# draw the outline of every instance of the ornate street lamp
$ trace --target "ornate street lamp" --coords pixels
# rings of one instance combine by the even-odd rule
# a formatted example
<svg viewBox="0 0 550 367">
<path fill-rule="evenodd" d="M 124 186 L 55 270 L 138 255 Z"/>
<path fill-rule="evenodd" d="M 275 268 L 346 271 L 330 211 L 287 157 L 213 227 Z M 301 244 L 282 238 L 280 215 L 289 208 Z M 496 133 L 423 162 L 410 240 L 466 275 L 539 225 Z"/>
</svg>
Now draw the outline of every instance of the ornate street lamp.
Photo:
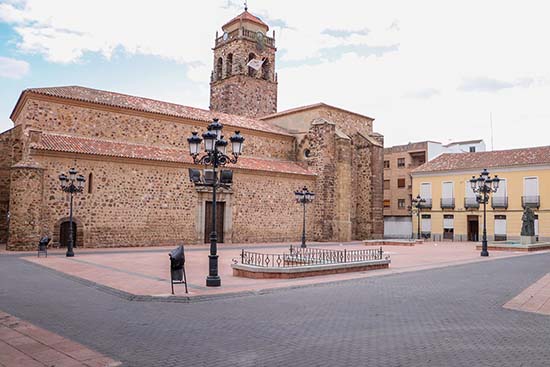
<svg viewBox="0 0 550 367">
<path fill-rule="evenodd" d="M 206 279 L 206 286 L 216 287 L 221 285 L 221 279 L 218 274 L 217 236 L 216 227 L 216 191 L 218 187 L 223 187 L 227 186 L 223 181 L 224 177 L 220 180 L 216 171 L 218 167 L 231 163 L 235 164 L 242 153 L 244 138 L 237 130 L 234 135 L 230 137 L 233 158 L 226 155 L 226 151 L 228 143 L 221 134 L 223 126 L 216 117 L 211 124 L 207 127 L 207 131 L 202 134 L 202 139 L 195 131 L 187 140 L 189 144 L 189 150 L 195 164 L 198 164 L 212 167 L 207 178 L 206 174 L 203 183 L 197 175 L 190 177 L 191 181 L 195 183 L 195 185 L 212 187 L 212 230 L 210 237 L 209 274 Z M 199 157 L 201 146 L 203 139 L 204 143 L 205 154 L 201 157 Z M 222 170 L 222 174 L 226 171 Z"/>
<path fill-rule="evenodd" d="M 78 171 L 74 168 L 70 168 L 68 172 L 68 176 L 63 173 L 59 176 L 60 184 L 63 191 L 70 194 L 70 200 L 69 223 L 69 242 L 67 248 L 66 257 L 73 257 L 74 255 L 73 249 L 74 245 L 73 220 L 73 194 L 80 193 L 83 191 L 85 180 L 84 176 L 78 175 Z"/>
<path fill-rule="evenodd" d="M 421 225 L 420 227 L 421 214 L 422 204 L 426 203 L 426 200 L 420 197 L 422 196 L 418 195 L 417 194 L 417 198 L 412 199 L 411 204 L 415 211 L 417 215 L 417 227 L 418 225 L 417 233 L 417 239 L 421 239 Z"/>
<path fill-rule="evenodd" d="M 301 203 L 303 206 L 303 224 L 302 239 L 301 248 L 306 248 L 306 237 L 305 233 L 306 215 L 306 204 L 312 202 L 314 198 L 314 193 L 309 191 L 305 185 L 301 190 L 295 191 L 295 196 L 297 203 Z"/>
<path fill-rule="evenodd" d="M 476 199 L 478 203 L 483 204 L 483 213 L 484 219 L 483 232 L 482 247 L 481 256 L 485 257 L 489 256 L 487 245 L 487 239 L 486 206 L 489 200 L 491 193 L 497 192 L 499 185 L 500 180 L 496 174 L 494 178 L 491 178 L 486 168 L 481 173 L 479 177 L 472 176 L 472 178 L 470 181 L 471 187 L 474 193 L 476 193 Z"/>
</svg>

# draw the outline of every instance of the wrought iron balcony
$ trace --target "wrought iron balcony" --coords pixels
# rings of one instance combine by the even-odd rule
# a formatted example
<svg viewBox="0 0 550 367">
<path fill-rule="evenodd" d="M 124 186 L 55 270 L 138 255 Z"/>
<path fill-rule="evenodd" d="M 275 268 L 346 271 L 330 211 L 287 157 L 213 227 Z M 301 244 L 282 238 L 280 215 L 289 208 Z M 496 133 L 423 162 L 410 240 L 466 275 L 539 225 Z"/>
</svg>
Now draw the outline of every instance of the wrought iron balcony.
<svg viewBox="0 0 550 367">
<path fill-rule="evenodd" d="M 442 209 L 454 209 L 455 207 L 455 199 L 453 198 L 441 198 L 440 203 Z"/>
<path fill-rule="evenodd" d="M 467 209 L 479 209 L 480 205 L 480 204 L 475 197 L 466 197 L 464 200 L 464 208 Z"/>
<path fill-rule="evenodd" d="M 540 196 L 522 196 L 522 204 L 523 208 L 529 207 L 532 208 L 539 208 L 540 206 Z"/>
<path fill-rule="evenodd" d="M 424 202 L 420 203 L 419 206 L 422 209 L 431 209 L 432 207 L 432 199 L 430 198 L 426 199 L 424 199 Z"/>
<path fill-rule="evenodd" d="M 499 197 L 493 196 L 492 199 L 492 208 L 495 209 L 507 209 L 508 207 L 508 197 Z"/>
</svg>

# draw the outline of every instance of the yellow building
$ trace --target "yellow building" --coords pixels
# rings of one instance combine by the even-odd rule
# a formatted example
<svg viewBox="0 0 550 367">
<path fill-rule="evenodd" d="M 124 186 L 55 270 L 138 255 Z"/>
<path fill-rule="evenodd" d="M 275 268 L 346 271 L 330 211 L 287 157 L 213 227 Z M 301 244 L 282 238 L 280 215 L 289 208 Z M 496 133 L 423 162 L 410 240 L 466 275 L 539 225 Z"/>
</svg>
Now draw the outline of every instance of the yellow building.
<svg viewBox="0 0 550 367">
<path fill-rule="evenodd" d="M 483 204 L 478 204 L 474 193 L 471 188 L 469 180 L 474 176 L 478 177 L 483 169 L 487 168 L 492 176 L 498 175 L 501 180 L 498 191 L 492 194 L 487 207 L 487 232 L 489 241 L 520 240 L 523 210 L 527 206 L 532 207 L 536 215 L 535 228 L 538 240 L 542 242 L 550 241 L 550 146 L 533 148 L 473 153 L 444 154 L 412 171 L 413 185 L 413 197 L 419 195 L 426 200 L 421 211 L 421 232 L 424 237 L 431 237 L 438 240 L 473 241 L 481 240 L 483 225 Z M 412 218 L 415 237 L 418 230 L 417 215 Z"/>
</svg>

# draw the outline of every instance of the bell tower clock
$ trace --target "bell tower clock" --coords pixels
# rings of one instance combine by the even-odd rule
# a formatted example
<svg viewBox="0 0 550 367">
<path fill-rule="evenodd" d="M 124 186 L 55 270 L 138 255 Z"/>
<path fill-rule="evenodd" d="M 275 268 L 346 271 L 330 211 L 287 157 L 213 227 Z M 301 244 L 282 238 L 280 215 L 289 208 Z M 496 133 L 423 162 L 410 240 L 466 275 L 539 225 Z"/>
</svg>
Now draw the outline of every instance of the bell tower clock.
<svg viewBox="0 0 550 367">
<path fill-rule="evenodd" d="M 216 34 L 214 50 L 214 63 L 210 85 L 210 110 L 250 117 L 257 118 L 277 112 L 277 76 L 275 72 L 275 35 L 274 30 L 271 38 L 267 34 L 269 27 L 262 20 L 248 12 L 246 7 L 244 12 L 231 20 L 222 27 L 223 33 L 220 37 Z"/>
</svg>

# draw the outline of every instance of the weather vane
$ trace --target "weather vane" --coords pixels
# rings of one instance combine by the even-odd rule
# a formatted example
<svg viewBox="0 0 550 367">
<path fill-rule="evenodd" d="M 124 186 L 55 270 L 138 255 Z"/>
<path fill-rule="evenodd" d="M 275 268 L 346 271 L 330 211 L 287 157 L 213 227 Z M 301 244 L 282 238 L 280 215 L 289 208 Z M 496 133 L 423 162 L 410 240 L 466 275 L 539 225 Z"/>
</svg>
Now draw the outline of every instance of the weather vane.
<svg viewBox="0 0 550 367">
<path fill-rule="evenodd" d="M 248 9 L 247 0 L 245 0 L 244 5 L 244 10 L 247 11 Z"/>
</svg>

